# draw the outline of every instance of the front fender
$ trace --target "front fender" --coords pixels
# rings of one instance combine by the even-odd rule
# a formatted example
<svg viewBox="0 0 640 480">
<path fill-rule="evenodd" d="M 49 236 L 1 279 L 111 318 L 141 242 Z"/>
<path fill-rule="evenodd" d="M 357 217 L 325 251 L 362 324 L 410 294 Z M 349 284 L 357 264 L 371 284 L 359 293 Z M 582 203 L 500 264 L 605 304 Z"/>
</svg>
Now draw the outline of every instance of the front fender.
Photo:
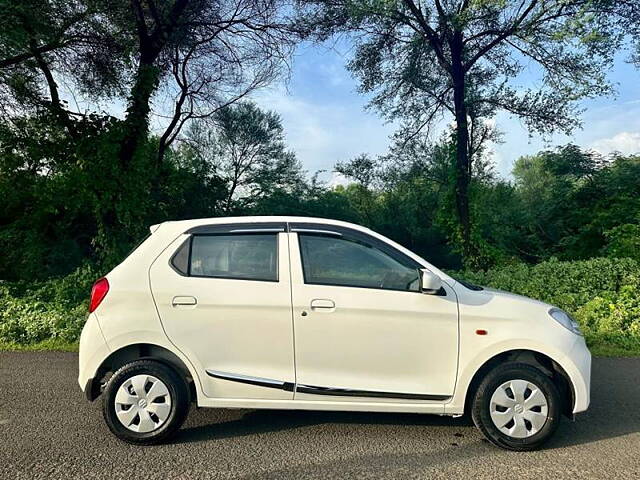
<svg viewBox="0 0 640 480">
<path fill-rule="evenodd" d="M 449 403 L 445 405 L 445 413 L 454 415 L 463 414 L 465 409 L 465 403 L 468 391 L 475 374 L 488 362 L 497 356 L 506 353 L 516 351 L 528 351 L 544 355 L 554 361 L 563 369 L 572 385 L 574 396 L 573 414 L 586 410 L 589 404 L 589 400 L 591 356 L 581 337 L 575 337 L 571 343 L 566 345 L 566 349 L 524 338 L 506 340 L 489 345 L 461 364 L 465 366 L 459 372 L 454 395 Z"/>
</svg>

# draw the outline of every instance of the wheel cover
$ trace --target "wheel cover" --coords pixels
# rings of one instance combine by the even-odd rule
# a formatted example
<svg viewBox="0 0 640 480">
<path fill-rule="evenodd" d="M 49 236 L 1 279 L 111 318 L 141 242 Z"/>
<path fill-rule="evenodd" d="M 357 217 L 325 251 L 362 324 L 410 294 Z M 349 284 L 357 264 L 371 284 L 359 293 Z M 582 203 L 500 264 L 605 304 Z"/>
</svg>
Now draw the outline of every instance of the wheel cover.
<svg viewBox="0 0 640 480">
<path fill-rule="evenodd" d="M 548 417 L 548 405 L 546 397 L 540 388 L 531 382 L 524 380 L 517 379 L 505 382 L 496 389 L 490 400 L 490 415 L 494 424 L 503 434 L 515 438 L 528 438 L 541 430 L 547 421 Z"/>
<path fill-rule="evenodd" d="M 121 424 L 131 431 L 139 433 L 146 433 L 156 430 L 166 422 L 171 410 L 171 395 L 166 385 L 156 377 L 144 374 L 140 374 L 127 379 L 119 388 L 115 397 L 115 413 Z"/>
</svg>

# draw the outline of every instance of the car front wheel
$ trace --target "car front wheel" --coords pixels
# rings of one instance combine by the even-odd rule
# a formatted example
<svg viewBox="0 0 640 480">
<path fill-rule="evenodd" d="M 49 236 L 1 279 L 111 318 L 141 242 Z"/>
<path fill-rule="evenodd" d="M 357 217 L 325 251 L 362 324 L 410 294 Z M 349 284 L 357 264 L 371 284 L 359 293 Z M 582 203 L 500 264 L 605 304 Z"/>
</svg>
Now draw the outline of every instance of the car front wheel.
<svg viewBox="0 0 640 480">
<path fill-rule="evenodd" d="M 561 399 L 557 388 L 551 379 L 540 370 L 528 364 L 516 363 L 509 363 L 497 367 L 486 376 L 477 389 L 472 406 L 472 417 L 475 424 L 486 437 L 490 441 L 496 445 L 510 450 L 525 451 L 537 449 L 552 436 L 559 424 L 561 411 Z"/>
<path fill-rule="evenodd" d="M 189 407 L 189 393 L 186 383 L 174 370 L 162 363 L 151 360 L 138 360 L 123 366 L 113 374 L 105 388 L 103 404 L 103 415 L 110 430 L 119 438 L 129 443 L 142 444 L 154 444 L 166 440 L 179 429 L 186 417 Z"/>
</svg>

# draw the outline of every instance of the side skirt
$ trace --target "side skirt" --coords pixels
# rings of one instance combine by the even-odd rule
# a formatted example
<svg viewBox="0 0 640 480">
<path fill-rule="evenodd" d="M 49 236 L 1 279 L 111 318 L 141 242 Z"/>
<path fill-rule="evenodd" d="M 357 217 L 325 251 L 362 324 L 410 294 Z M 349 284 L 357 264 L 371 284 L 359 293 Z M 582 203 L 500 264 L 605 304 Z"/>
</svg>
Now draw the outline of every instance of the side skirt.
<svg viewBox="0 0 640 480">
<path fill-rule="evenodd" d="M 235 398 L 213 398 L 200 396 L 197 402 L 199 408 L 236 409 L 240 408 L 247 409 L 295 410 L 300 411 L 338 411 L 394 413 L 407 413 L 448 415 L 445 403 L 433 402 L 429 403 L 405 400 L 387 401 L 373 399 L 369 400 L 365 399 L 361 401 L 347 401 L 343 398 L 333 397 L 325 397 L 319 400 L 267 400 Z"/>
</svg>

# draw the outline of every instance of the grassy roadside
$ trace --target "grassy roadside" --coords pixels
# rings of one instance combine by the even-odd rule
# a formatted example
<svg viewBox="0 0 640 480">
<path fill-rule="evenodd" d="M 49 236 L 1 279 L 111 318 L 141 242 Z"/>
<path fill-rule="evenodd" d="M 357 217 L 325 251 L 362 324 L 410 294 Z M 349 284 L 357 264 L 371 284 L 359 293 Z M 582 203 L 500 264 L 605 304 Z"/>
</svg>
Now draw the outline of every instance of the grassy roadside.
<svg viewBox="0 0 640 480">
<path fill-rule="evenodd" d="M 640 344 L 626 346 L 615 340 L 606 339 L 597 343 L 588 345 L 593 357 L 640 357 Z"/>
<path fill-rule="evenodd" d="M 50 339 L 31 344 L 21 344 L 13 342 L 4 342 L 0 341 L 0 352 L 4 351 L 17 352 L 15 351 L 34 352 L 52 351 L 71 352 L 77 352 L 79 346 L 77 342 L 69 342 L 53 339 Z"/>
</svg>

